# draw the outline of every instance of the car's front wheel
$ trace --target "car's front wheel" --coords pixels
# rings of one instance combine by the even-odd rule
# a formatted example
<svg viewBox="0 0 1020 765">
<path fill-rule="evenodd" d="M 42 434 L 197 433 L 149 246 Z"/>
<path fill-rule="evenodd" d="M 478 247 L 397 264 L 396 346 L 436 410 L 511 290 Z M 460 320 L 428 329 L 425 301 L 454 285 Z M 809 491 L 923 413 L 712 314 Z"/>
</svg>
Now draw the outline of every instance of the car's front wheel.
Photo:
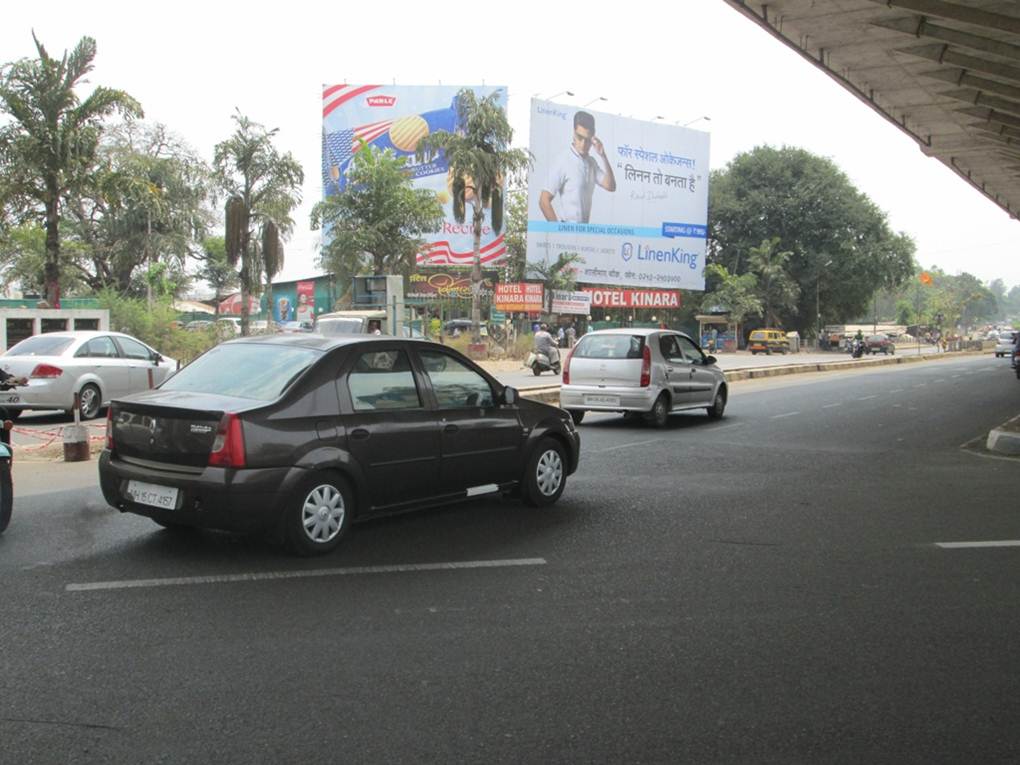
<svg viewBox="0 0 1020 765">
<path fill-rule="evenodd" d="M 727 399 L 724 391 L 720 388 L 716 393 L 712 406 L 708 407 L 707 410 L 708 416 L 713 419 L 720 419 L 723 417 Z"/>
<path fill-rule="evenodd" d="M 86 420 L 95 418 L 98 414 L 102 404 L 102 398 L 99 389 L 96 385 L 90 383 L 83 386 L 79 394 L 79 407 L 81 419 Z"/>
<path fill-rule="evenodd" d="M 299 555 L 308 556 L 324 554 L 332 551 L 340 544 L 348 529 L 353 511 L 353 494 L 347 481 L 335 473 L 318 473 L 303 481 L 292 495 L 285 509 L 284 524 L 285 538 L 291 550 Z"/>
<path fill-rule="evenodd" d="M 540 441 L 529 457 L 522 481 L 522 495 L 525 502 L 534 507 L 549 505 L 557 501 L 565 488 L 566 474 L 566 453 L 564 447 L 555 439 L 547 437 Z"/>
</svg>

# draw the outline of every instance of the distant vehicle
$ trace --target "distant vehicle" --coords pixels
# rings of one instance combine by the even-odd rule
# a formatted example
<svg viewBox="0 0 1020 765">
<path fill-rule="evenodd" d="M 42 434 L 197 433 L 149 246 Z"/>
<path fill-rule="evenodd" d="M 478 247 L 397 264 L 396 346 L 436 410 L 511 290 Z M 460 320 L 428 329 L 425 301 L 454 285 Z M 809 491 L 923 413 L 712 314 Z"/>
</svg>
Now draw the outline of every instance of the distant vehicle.
<svg viewBox="0 0 1020 765">
<path fill-rule="evenodd" d="M 372 334 L 372 328 L 378 326 L 381 331 L 385 331 L 387 314 L 384 310 L 361 310 L 339 311 L 319 315 L 316 320 L 314 331 L 325 336 L 360 334 Z"/>
<path fill-rule="evenodd" d="M 341 542 L 352 521 L 491 494 L 518 495 L 534 506 L 556 503 L 578 463 L 580 440 L 571 418 L 559 408 L 520 397 L 461 354 L 438 344 L 387 337 L 280 334 L 226 341 L 205 353 L 160 388 L 113 401 L 108 417 L 107 444 L 99 463 L 100 484 L 107 503 L 121 510 L 145 516 L 166 527 L 195 526 L 240 531 L 269 531 L 283 538 L 296 554 L 326 554 Z"/>
<path fill-rule="evenodd" d="M 886 355 L 895 354 L 895 345 L 888 335 L 882 334 L 875 334 L 867 337 L 865 341 L 865 349 L 868 353 L 873 355 L 879 353 Z"/>
<path fill-rule="evenodd" d="M 995 357 L 999 357 L 1012 356 L 1016 332 L 1011 330 L 1000 331 L 994 351 Z"/>
<path fill-rule="evenodd" d="M 277 331 L 283 333 L 306 333 L 314 331 L 311 322 L 286 321 L 284 322 L 278 322 L 276 325 Z"/>
<path fill-rule="evenodd" d="M 75 393 L 79 394 L 79 406 L 82 419 L 94 418 L 110 399 L 159 385 L 176 370 L 177 362 L 162 355 L 137 339 L 122 333 L 94 331 L 49 332 L 30 337 L 16 344 L 0 358 L 0 366 L 11 375 L 28 378 L 28 384 L 10 391 L 0 392 L 0 403 L 13 417 L 29 409 L 61 409 L 73 413 Z"/>
<path fill-rule="evenodd" d="M 751 351 L 752 355 L 762 352 L 768 355 L 775 353 L 787 354 L 790 350 L 790 344 L 789 339 L 784 331 L 776 329 L 758 329 L 752 331 L 749 336 L 747 348 Z"/>
<path fill-rule="evenodd" d="M 210 320 L 193 320 L 184 325 L 184 329 L 188 331 L 204 331 L 210 329 L 213 325 L 214 322 Z"/>
<path fill-rule="evenodd" d="M 695 341 L 686 334 L 667 330 L 630 328 L 604 330 L 588 333 L 579 340 L 564 362 L 560 392 L 560 406 L 568 411 L 576 423 L 580 423 L 586 411 L 641 413 L 655 427 L 665 427 L 670 413 L 704 407 L 711 418 L 717 419 L 723 416 L 728 396 L 728 387 L 723 373 L 716 365 L 716 357 L 704 354 Z"/>
<path fill-rule="evenodd" d="M 473 323 L 471 319 L 458 318 L 446 321 L 443 325 L 443 332 L 448 335 L 452 335 L 456 333 L 464 334 L 463 333 L 472 331 Z M 484 322 L 480 322 L 480 326 L 484 328 Z"/>
<path fill-rule="evenodd" d="M 217 327 L 225 332 L 237 336 L 241 334 L 240 318 L 231 317 L 221 317 L 216 320 Z"/>
</svg>

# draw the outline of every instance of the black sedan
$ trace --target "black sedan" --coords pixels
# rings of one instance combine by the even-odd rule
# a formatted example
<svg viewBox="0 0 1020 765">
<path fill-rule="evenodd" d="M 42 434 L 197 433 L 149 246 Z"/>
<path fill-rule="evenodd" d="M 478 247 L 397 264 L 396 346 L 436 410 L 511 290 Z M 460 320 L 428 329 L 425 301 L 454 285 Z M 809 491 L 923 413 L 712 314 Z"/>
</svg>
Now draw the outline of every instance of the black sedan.
<svg viewBox="0 0 1020 765">
<path fill-rule="evenodd" d="M 336 548 L 352 521 L 499 492 L 539 506 L 555 503 L 578 464 L 579 438 L 568 414 L 556 407 L 520 399 L 516 389 L 502 385 L 460 353 L 434 343 L 385 337 L 330 337 L 296 334 L 239 339 L 216 346 L 156 389 L 113 401 L 108 412 L 107 443 L 98 465 L 105 500 L 120 510 L 143 515 L 166 527 L 193 526 L 239 531 L 274 530 L 298 554 L 322 554 Z"/>
</svg>

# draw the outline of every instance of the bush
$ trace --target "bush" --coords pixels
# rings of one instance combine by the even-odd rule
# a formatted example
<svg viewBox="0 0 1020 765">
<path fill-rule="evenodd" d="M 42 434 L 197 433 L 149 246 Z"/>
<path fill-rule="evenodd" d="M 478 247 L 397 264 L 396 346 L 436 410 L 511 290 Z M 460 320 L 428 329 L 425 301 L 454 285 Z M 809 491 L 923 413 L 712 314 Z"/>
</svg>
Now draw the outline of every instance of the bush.
<svg viewBox="0 0 1020 765">
<path fill-rule="evenodd" d="M 123 297 L 110 289 L 98 295 L 100 306 L 110 311 L 110 325 L 112 330 L 131 335 L 138 338 L 164 355 L 179 361 L 183 366 L 223 340 L 215 326 L 205 331 L 187 331 L 177 325 L 176 314 L 170 299 L 160 299 L 150 309 L 146 300 Z"/>
</svg>

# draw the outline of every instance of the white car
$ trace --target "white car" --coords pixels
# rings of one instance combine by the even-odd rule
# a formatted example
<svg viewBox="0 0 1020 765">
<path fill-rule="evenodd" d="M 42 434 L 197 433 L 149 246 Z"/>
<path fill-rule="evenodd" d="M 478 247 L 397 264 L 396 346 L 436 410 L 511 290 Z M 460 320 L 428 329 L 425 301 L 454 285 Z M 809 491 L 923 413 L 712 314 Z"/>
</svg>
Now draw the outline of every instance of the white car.
<svg viewBox="0 0 1020 765">
<path fill-rule="evenodd" d="M 723 373 L 716 365 L 715 356 L 705 355 L 695 341 L 685 333 L 656 329 L 632 328 L 603 330 L 586 334 L 579 340 L 563 365 L 560 406 L 570 413 L 575 423 L 580 423 L 587 411 L 642 413 L 655 427 L 664 427 L 671 412 L 704 408 L 712 418 L 722 418 L 728 398 L 728 387 Z"/>
<path fill-rule="evenodd" d="M 10 348 L 0 359 L 0 367 L 13 376 L 28 378 L 28 384 L 0 392 L 0 404 L 13 419 L 28 409 L 73 411 L 75 393 L 79 394 L 79 409 L 83 419 L 93 419 L 110 400 L 159 385 L 177 369 L 177 362 L 163 356 L 137 339 L 123 333 L 96 331 L 70 331 L 46 333 L 29 337 Z"/>
<path fill-rule="evenodd" d="M 1012 356 L 1015 336 L 1015 331 L 1008 331 L 1001 331 L 997 340 L 994 352 L 996 357 Z"/>
</svg>

